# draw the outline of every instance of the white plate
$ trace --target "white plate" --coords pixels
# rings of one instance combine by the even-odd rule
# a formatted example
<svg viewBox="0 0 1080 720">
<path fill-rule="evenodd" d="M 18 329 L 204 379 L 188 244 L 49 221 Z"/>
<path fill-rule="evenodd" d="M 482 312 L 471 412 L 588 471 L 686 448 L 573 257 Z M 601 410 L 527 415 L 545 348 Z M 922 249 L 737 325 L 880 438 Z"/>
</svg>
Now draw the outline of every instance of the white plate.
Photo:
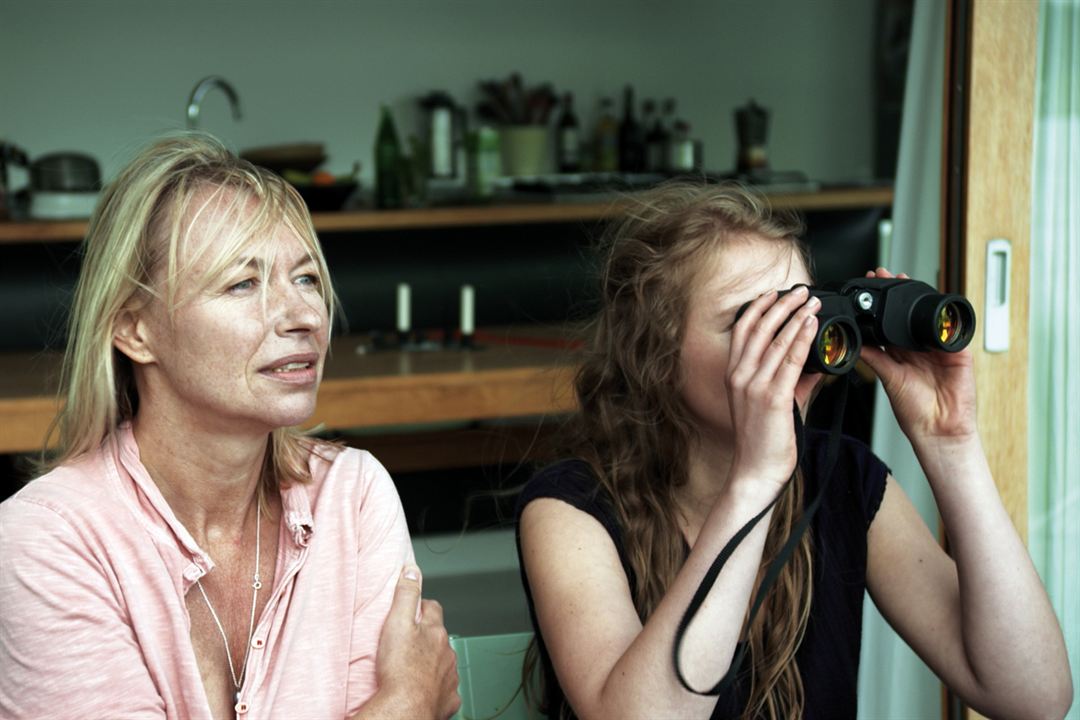
<svg viewBox="0 0 1080 720">
<path fill-rule="evenodd" d="M 53 192 L 37 191 L 32 193 L 29 211 L 30 216 L 37 219 L 78 219 L 90 217 L 96 205 L 99 196 L 99 192 Z"/>
</svg>

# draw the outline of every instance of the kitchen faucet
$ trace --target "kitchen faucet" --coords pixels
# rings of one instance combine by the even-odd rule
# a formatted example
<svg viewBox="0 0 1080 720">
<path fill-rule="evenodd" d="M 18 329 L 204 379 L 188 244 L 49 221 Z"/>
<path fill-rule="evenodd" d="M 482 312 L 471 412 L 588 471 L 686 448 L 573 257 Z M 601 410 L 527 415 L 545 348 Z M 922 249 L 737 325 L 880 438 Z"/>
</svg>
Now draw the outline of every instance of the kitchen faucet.
<svg viewBox="0 0 1080 720">
<path fill-rule="evenodd" d="M 197 83 L 189 98 L 187 108 L 187 125 L 189 129 L 197 128 L 202 99 L 208 91 L 214 87 L 218 87 L 228 96 L 234 120 L 239 120 L 241 116 L 239 98 L 234 88 L 223 78 L 219 76 L 207 76 Z"/>
</svg>

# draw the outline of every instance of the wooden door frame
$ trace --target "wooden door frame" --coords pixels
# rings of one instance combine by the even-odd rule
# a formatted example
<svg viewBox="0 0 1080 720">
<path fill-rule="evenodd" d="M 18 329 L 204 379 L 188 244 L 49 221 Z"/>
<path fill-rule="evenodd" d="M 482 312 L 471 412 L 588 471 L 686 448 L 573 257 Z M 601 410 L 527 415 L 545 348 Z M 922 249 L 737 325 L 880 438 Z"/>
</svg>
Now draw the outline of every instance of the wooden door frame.
<svg viewBox="0 0 1080 720">
<path fill-rule="evenodd" d="M 947 48 L 943 202 L 942 265 L 941 282 L 945 289 L 964 293 L 972 303 L 980 320 L 985 318 L 985 276 L 987 243 L 993 238 L 1008 238 L 1012 248 L 1009 350 L 1001 353 L 987 353 L 983 344 L 985 324 L 977 331 L 974 345 L 979 430 L 1002 501 L 1022 539 L 1027 539 L 1028 449 L 1028 329 L 1033 143 L 1039 0 L 951 0 L 948 25 Z M 981 717 L 947 701 L 944 717 Z"/>
</svg>

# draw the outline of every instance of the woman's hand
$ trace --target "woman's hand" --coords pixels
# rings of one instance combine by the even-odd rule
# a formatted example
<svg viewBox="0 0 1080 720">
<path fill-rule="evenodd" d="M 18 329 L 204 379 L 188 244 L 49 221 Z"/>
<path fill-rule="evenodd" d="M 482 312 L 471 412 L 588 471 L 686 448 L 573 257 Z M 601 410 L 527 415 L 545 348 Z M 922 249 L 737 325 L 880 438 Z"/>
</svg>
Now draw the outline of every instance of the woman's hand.
<svg viewBox="0 0 1080 720">
<path fill-rule="evenodd" d="M 803 408 L 820 376 L 803 373 L 805 361 L 817 329 L 816 314 L 820 308 L 820 300 L 810 297 L 806 286 L 801 286 L 777 299 L 777 291 L 771 291 L 753 301 L 733 328 L 726 380 L 735 444 L 732 476 L 769 480 L 776 485 L 770 490 L 777 490 L 788 480 L 798 461 L 794 430 L 793 399 Z"/>
<path fill-rule="evenodd" d="M 969 349 L 954 353 L 941 351 L 917 352 L 891 347 L 881 348 L 864 345 L 861 356 L 880 378 L 901 428 L 911 441 L 930 440 L 960 442 L 971 440 L 976 436 L 975 386 L 972 355 Z M 883 267 L 867 273 L 868 278 L 908 278 L 905 274 L 894 275 Z"/>
<path fill-rule="evenodd" d="M 380 711 L 372 714 L 380 717 L 385 710 L 387 717 L 447 718 L 460 708 L 455 652 L 450 648 L 448 635 L 443 623 L 442 607 L 435 601 L 421 599 L 420 569 L 408 565 L 401 574 L 390 610 L 382 629 L 375 663 L 380 695 L 386 694 L 386 698 L 380 698 Z"/>
</svg>

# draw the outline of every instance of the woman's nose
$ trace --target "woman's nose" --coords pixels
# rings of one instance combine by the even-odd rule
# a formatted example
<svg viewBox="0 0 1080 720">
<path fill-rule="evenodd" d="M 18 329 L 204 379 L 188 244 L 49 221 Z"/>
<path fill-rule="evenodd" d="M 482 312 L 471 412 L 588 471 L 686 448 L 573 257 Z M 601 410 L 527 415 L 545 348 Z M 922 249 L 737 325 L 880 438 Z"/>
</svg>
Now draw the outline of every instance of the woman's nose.
<svg viewBox="0 0 1080 720">
<path fill-rule="evenodd" d="M 326 322 L 326 313 L 325 306 L 319 293 L 290 284 L 287 288 L 280 292 L 274 311 L 275 328 L 279 334 L 298 333 L 308 333 L 320 330 Z"/>
</svg>

